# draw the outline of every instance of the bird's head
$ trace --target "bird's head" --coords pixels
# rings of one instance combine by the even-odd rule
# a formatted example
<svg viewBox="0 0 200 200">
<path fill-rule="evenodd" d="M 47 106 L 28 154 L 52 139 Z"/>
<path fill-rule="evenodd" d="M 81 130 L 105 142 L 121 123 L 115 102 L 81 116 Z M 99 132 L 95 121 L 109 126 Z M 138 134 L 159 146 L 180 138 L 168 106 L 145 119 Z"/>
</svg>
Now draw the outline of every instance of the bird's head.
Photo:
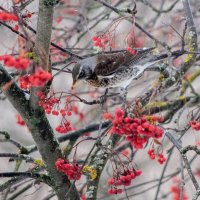
<svg viewBox="0 0 200 200">
<path fill-rule="evenodd" d="M 91 78 L 92 73 L 92 69 L 91 71 L 90 66 L 86 65 L 83 61 L 83 63 L 79 62 L 78 63 L 77 62 L 73 68 L 72 73 L 73 82 L 72 86 L 72 90 L 73 89 L 78 81 L 81 80 L 85 80 L 89 79 L 90 76 Z"/>
</svg>

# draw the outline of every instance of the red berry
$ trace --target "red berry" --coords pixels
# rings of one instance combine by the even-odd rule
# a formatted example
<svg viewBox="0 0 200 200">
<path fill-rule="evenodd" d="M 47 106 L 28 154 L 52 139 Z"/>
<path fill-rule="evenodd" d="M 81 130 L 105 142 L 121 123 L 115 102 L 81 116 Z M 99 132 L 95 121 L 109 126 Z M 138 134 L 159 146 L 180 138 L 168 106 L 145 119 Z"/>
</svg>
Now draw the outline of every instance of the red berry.
<svg viewBox="0 0 200 200">
<path fill-rule="evenodd" d="M 97 39 L 97 36 L 93 36 L 92 39 L 94 41 L 98 40 Z"/>
<path fill-rule="evenodd" d="M 136 176 L 138 176 L 142 174 L 142 171 L 140 170 L 136 170 L 135 172 Z"/>
<path fill-rule="evenodd" d="M 72 114 L 71 110 L 70 112 L 69 110 L 67 113 L 68 116 L 71 116 Z"/>
</svg>

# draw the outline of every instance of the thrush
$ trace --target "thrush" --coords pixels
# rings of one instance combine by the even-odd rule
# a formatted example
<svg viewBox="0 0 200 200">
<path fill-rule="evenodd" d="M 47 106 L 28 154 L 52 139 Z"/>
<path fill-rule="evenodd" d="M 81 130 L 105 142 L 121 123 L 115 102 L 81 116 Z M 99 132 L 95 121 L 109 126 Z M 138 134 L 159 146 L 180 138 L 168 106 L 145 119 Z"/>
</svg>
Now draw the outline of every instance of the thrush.
<svg viewBox="0 0 200 200">
<path fill-rule="evenodd" d="M 137 51 L 135 55 L 132 54 L 127 51 L 125 51 L 114 53 L 104 53 L 98 54 L 81 60 L 73 66 L 72 74 L 73 82 L 72 89 L 78 81 L 82 80 L 86 82 L 90 85 L 97 88 L 99 87 L 108 88 L 116 87 L 125 88 L 130 84 L 132 80 L 137 79 L 144 73 L 144 71 L 161 61 L 169 57 L 168 54 L 156 55 L 153 53 L 155 48 L 144 48 Z M 180 56 L 186 52 L 178 50 L 179 51 L 171 52 L 170 56 L 175 57 Z"/>
</svg>

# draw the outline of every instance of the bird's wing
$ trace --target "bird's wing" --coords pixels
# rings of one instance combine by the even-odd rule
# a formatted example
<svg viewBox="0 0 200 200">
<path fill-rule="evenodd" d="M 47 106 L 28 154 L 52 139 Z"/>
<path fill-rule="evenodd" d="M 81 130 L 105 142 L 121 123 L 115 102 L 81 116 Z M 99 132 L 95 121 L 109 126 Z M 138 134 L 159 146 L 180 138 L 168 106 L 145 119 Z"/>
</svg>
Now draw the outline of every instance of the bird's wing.
<svg viewBox="0 0 200 200">
<path fill-rule="evenodd" d="M 131 57 L 132 58 L 128 57 L 124 65 L 127 66 L 132 66 L 137 64 L 138 65 L 143 65 L 147 63 L 148 61 L 152 59 L 153 51 L 156 48 L 154 47 L 152 48 L 151 48 L 139 50 L 138 51 L 136 55 Z"/>
<path fill-rule="evenodd" d="M 123 69 L 124 67 L 129 66 L 136 64 L 146 57 L 147 57 L 148 54 L 151 53 L 154 48 L 150 48 L 148 49 L 138 50 L 136 54 L 137 55 L 133 55 L 128 52 L 122 52 L 106 54 L 102 54 L 97 57 L 98 59 L 96 63 L 98 63 L 97 64 L 94 69 L 95 74 L 98 76 L 109 76 L 118 71 Z"/>
<path fill-rule="evenodd" d="M 97 65 L 95 67 L 94 71 L 97 76 L 108 76 L 112 75 L 115 71 L 119 70 L 120 66 L 121 68 L 124 62 L 125 62 L 126 56 L 124 52 L 117 52 L 119 53 L 102 54 L 98 55 L 97 58 L 97 62 L 96 60 Z"/>
</svg>

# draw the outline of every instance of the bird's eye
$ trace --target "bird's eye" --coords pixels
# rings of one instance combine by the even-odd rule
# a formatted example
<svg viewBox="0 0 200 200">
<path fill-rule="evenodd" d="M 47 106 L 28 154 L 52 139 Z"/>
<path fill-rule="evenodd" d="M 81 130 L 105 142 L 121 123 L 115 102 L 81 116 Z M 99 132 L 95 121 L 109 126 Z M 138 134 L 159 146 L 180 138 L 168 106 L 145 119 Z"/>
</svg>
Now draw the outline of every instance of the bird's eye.
<svg viewBox="0 0 200 200">
<path fill-rule="evenodd" d="M 82 70 L 79 75 L 79 79 L 80 78 L 84 77 L 84 72 Z"/>
</svg>

